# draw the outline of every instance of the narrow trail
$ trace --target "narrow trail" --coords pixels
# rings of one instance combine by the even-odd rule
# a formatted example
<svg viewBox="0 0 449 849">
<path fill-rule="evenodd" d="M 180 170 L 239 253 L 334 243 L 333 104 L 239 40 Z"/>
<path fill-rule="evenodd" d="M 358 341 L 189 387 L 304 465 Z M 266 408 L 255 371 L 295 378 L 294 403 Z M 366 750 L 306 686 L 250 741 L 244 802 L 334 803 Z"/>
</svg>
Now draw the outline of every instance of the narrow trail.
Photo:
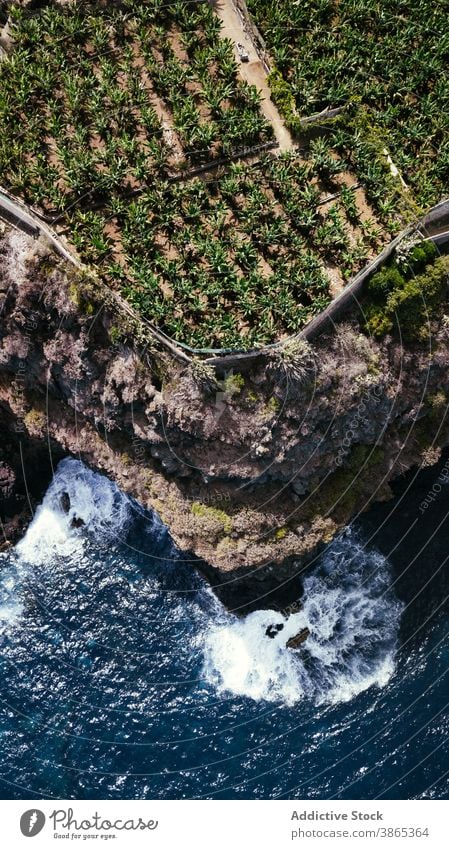
<svg viewBox="0 0 449 849">
<path fill-rule="evenodd" d="M 243 22 L 231 0 L 215 0 L 214 9 L 222 23 L 221 36 L 229 39 L 234 43 L 235 54 L 241 77 L 250 84 L 256 86 L 262 96 L 261 105 L 261 110 L 268 122 L 272 125 L 274 134 L 279 146 L 279 151 L 287 151 L 294 148 L 293 140 L 277 108 L 271 99 L 271 94 L 267 79 L 267 75 L 250 36 L 245 30 Z M 236 46 L 239 41 L 246 50 L 249 56 L 249 62 L 241 62 Z"/>
</svg>

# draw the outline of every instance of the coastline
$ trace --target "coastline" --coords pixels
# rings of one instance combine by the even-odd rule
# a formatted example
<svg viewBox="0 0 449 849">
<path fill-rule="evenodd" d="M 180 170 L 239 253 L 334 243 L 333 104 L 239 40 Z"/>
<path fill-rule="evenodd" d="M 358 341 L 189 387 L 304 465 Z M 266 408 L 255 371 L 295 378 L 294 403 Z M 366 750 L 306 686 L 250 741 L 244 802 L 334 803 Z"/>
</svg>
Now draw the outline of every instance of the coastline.
<svg viewBox="0 0 449 849">
<path fill-rule="evenodd" d="M 402 344 L 389 336 L 378 342 L 361 334 L 357 311 L 304 350 L 300 374 L 289 374 L 277 356 L 264 354 L 250 371 L 217 375 L 217 383 L 210 383 L 154 345 L 135 324 L 126 323 L 111 304 L 104 303 L 93 276 L 67 267 L 46 245 L 7 229 L 1 244 L 3 262 L 1 283 L 3 330 L 0 370 L 0 412 L 6 444 L 11 443 L 16 486 L 12 498 L 29 494 L 18 526 L 22 532 L 34 504 L 40 500 L 60 457 L 72 455 L 113 479 L 123 491 L 160 515 L 178 547 L 201 568 L 230 608 L 251 610 L 252 599 L 277 599 L 285 606 L 297 595 L 296 579 L 341 529 L 375 502 L 391 499 L 391 482 L 412 467 L 434 466 L 449 438 L 444 412 L 449 390 L 449 358 L 446 351 L 448 329 L 443 319 L 432 320 L 432 350 L 424 343 Z M 8 464 L 8 452 L 4 450 L 2 461 Z"/>
</svg>

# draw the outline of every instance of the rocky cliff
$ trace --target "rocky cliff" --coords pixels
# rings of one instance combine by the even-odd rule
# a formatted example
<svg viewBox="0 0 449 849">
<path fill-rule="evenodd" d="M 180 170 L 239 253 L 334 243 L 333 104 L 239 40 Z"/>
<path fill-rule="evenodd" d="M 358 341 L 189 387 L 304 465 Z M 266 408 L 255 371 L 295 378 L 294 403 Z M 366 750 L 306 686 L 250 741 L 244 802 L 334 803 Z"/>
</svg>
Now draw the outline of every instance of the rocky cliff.
<svg viewBox="0 0 449 849">
<path fill-rule="evenodd" d="M 259 604 L 287 601 L 296 589 L 295 577 L 338 530 L 373 501 L 390 498 L 389 481 L 413 466 L 435 464 L 449 436 L 445 415 L 449 390 L 449 322 L 443 314 L 431 321 L 421 340 L 404 345 L 397 334 L 375 343 L 360 330 L 360 306 L 312 346 L 302 343 L 289 346 L 281 353 L 263 354 L 244 370 L 212 373 L 204 364 L 179 362 L 156 344 L 146 330 L 115 306 L 96 278 L 66 265 L 44 244 L 5 227 L 0 244 L 0 433 L 0 510 L 4 542 L 18 538 L 44 490 L 60 457 L 70 453 L 114 479 L 122 489 L 162 516 L 178 545 L 196 559 L 229 606 L 243 610 L 257 599 Z"/>
</svg>

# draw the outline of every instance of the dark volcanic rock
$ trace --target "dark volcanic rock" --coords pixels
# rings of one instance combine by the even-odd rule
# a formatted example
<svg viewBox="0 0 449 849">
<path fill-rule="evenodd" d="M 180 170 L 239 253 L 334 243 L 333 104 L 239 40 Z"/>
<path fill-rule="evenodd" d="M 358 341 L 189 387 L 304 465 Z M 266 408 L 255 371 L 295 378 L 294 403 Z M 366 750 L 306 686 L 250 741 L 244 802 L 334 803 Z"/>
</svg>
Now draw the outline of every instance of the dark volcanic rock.
<svg viewBox="0 0 449 849">
<path fill-rule="evenodd" d="M 16 479 L 15 471 L 10 466 L 4 462 L 0 462 L 0 497 L 3 501 L 9 499 L 13 491 Z"/>
<path fill-rule="evenodd" d="M 132 318 L 96 277 L 63 264 L 44 246 L 14 231 L 0 239 L 0 290 L 6 294 L 0 321 L 0 462 L 4 464 L 0 477 L 1 517 L 6 533 L 20 533 L 49 483 L 54 467 L 62 456 L 72 454 L 108 476 L 143 505 L 158 512 L 181 549 L 206 574 L 222 600 L 239 614 L 256 607 L 284 608 L 301 595 L 301 575 L 341 527 L 376 500 L 391 498 L 390 481 L 415 465 L 437 463 L 441 448 L 449 443 L 449 426 L 444 414 L 449 396 L 449 321 L 442 319 L 432 325 L 432 345 L 417 340 L 407 346 L 390 336 L 378 343 L 361 334 L 357 314 L 301 352 L 306 364 L 303 378 L 287 378 L 273 353 L 262 353 L 241 377 L 219 372 L 217 391 L 205 390 L 192 367 L 160 347 L 138 319 Z"/>
<path fill-rule="evenodd" d="M 61 508 L 65 514 L 68 514 L 70 510 L 71 504 L 70 497 L 68 493 L 67 492 L 63 492 L 60 498 L 60 504 Z"/>
<path fill-rule="evenodd" d="M 286 647 L 291 649 L 295 649 L 300 647 L 306 640 L 310 635 L 310 631 L 306 626 L 297 634 L 287 640 Z"/>
<path fill-rule="evenodd" d="M 265 632 L 266 636 L 267 636 L 272 639 L 274 639 L 277 634 L 281 631 L 283 630 L 284 626 L 282 623 L 275 623 L 277 624 L 272 624 L 268 626 Z"/>
</svg>

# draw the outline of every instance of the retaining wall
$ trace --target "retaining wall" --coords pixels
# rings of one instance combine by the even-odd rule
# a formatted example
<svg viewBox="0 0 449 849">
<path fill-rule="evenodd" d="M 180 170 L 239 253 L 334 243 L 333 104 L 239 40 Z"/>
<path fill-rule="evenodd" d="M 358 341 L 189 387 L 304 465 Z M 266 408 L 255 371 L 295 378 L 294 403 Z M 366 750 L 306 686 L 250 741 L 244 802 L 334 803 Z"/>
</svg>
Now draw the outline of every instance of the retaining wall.
<svg viewBox="0 0 449 849">
<path fill-rule="evenodd" d="M 358 298 L 362 295 L 366 281 L 391 257 L 400 241 L 416 232 L 440 245 L 445 244 L 449 241 L 449 199 L 444 199 L 416 222 L 407 226 L 396 238 L 392 240 L 374 260 L 361 270 L 334 300 L 300 332 L 291 338 L 298 338 L 310 341 L 334 323 L 346 311 L 358 303 Z M 143 324 L 156 341 L 168 350 L 177 359 L 187 364 L 193 356 L 201 357 L 218 371 L 224 372 L 234 368 L 243 372 L 268 355 L 274 349 L 282 346 L 285 342 L 279 342 L 249 351 L 229 350 L 195 349 L 171 339 L 132 309 L 118 294 L 109 290 L 110 294 L 120 311 L 124 312 L 134 320 Z M 0 214 L 8 221 L 12 220 L 29 234 L 45 236 L 61 256 L 79 268 L 81 264 L 77 257 L 65 246 L 58 234 L 54 231 L 23 203 L 4 189 L 0 189 Z"/>
</svg>

